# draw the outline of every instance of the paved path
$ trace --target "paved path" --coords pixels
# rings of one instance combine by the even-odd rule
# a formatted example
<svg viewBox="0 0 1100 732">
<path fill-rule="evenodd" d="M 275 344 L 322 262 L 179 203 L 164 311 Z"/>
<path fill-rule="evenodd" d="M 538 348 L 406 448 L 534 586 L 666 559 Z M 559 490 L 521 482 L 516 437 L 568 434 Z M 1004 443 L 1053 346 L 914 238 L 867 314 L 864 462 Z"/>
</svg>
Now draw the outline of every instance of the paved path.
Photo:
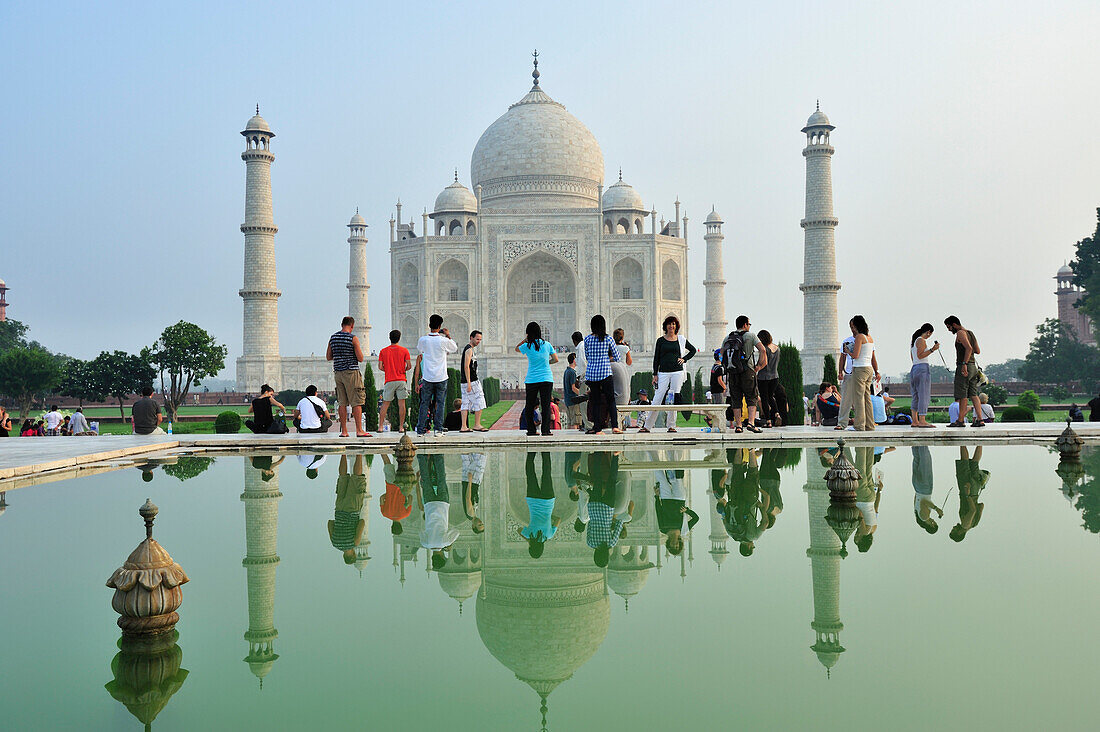
<svg viewBox="0 0 1100 732">
<path fill-rule="evenodd" d="M 520 419 L 525 403 L 521 400 L 516 400 L 512 405 L 493 425 L 490 430 L 519 430 Z"/>
</svg>

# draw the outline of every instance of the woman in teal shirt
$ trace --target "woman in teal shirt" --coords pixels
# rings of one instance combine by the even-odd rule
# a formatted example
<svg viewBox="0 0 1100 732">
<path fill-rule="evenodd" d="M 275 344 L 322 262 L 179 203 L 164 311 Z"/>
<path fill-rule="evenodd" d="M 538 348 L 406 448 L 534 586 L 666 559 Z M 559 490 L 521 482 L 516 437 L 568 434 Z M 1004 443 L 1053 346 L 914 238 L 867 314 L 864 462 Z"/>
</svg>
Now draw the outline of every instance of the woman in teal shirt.
<svg viewBox="0 0 1100 732">
<path fill-rule="evenodd" d="M 542 463 L 541 480 L 536 477 L 533 452 L 528 452 L 526 463 L 526 500 L 529 511 L 529 525 L 519 530 L 520 535 L 528 541 L 530 557 L 537 559 L 542 556 L 545 543 L 555 535 L 561 517 L 554 515 L 555 495 L 552 483 L 551 461 L 549 453 L 541 453 Z"/>
<path fill-rule="evenodd" d="M 535 402 L 536 398 L 540 401 L 541 411 L 541 434 L 548 437 L 551 433 L 550 405 L 553 383 L 553 376 L 549 366 L 558 362 L 554 347 L 542 339 L 541 326 L 536 322 L 529 322 L 526 328 L 526 339 L 515 347 L 515 352 L 528 356 L 528 371 L 525 379 L 526 391 L 526 399 L 524 415 L 528 436 L 536 436 L 534 417 Z"/>
</svg>

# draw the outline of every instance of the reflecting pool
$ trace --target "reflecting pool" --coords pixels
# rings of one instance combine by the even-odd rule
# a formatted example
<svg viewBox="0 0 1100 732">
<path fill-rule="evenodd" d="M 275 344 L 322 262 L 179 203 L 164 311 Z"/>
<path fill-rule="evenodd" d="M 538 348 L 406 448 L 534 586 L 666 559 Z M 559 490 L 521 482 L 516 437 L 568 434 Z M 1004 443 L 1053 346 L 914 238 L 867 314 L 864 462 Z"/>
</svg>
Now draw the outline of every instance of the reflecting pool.
<svg viewBox="0 0 1100 732">
<path fill-rule="evenodd" d="M 345 454 L 181 457 L 0 494 L 0 668 L 5 700 L 0 726 L 7 729 L 168 729 L 625 730 L 671 728 L 1095 729 L 1100 710 L 1095 687 L 1100 639 L 1090 626 L 1100 600 L 1100 450 L 1087 446 L 1081 465 L 1059 463 L 1057 454 L 1038 446 L 848 448 L 843 455 L 860 471 L 853 508 L 832 507 L 824 473 L 839 457 L 837 448 L 551 452 L 420 453 L 406 466 L 388 455 Z M 145 656 L 121 645 L 106 580 L 145 535 L 137 510 L 149 496 L 159 507 L 154 536 L 190 576 L 175 633 Z"/>
</svg>

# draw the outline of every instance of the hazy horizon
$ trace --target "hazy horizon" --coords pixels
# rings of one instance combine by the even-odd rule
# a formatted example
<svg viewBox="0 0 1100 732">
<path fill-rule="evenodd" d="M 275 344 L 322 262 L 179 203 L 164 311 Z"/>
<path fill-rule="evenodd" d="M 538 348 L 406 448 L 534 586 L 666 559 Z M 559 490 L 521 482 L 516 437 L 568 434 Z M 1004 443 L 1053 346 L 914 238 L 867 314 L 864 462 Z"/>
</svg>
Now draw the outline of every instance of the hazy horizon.
<svg viewBox="0 0 1100 732">
<path fill-rule="evenodd" d="M 200 324 L 231 349 L 222 377 L 232 378 L 241 346 L 244 179 L 242 128 L 257 104 L 274 131 L 272 180 L 283 356 L 320 354 L 347 307 L 347 222 L 357 207 L 368 222 L 372 347 L 382 346 L 390 326 L 388 223 L 398 196 L 420 233 L 421 212 L 454 177 L 468 185 L 470 156 L 479 134 L 530 88 L 530 51 L 539 48 L 541 87 L 590 128 L 604 151 L 606 186 L 622 175 L 667 220 L 678 196 L 689 219 L 689 336 L 702 341 L 703 219 L 713 204 L 724 217 L 727 318 L 746 313 L 780 340 L 802 341 L 803 127 L 817 99 L 835 126 L 833 170 L 841 327 L 858 311 L 870 321 L 883 373 L 892 377 L 909 369 L 908 336 L 925 320 L 948 342 L 942 319 L 954 312 L 981 338 L 984 364 L 1025 356 L 1037 323 L 1056 314 L 1054 272 L 1096 228 L 1100 52 L 1092 37 L 1100 17 L 1096 2 L 934 4 L 900 7 L 787 3 L 774 7 L 646 3 L 592 6 L 581 3 L 394 6 L 379 4 L 310 8 L 279 2 L 239 7 L 204 3 L 167 7 L 7 3 L 0 10 L 8 114 L 0 119 L 0 222 L 5 239 L 0 274 L 10 288 L 8 314 L 48 348 L 84 358 L 116 348 L 135 352 L 180 318 Z"/>
</svg>

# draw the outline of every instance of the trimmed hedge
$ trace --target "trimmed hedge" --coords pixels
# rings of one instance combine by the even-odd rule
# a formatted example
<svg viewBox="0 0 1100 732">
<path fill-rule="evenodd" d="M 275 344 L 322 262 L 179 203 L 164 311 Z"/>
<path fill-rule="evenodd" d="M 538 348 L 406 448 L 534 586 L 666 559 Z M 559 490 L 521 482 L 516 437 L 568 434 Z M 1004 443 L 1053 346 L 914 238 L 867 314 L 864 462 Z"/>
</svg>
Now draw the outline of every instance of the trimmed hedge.
<svg viewBox="0 0 1100 732">
<path fill-rule="evenodd" d="M 500 401 L 500 380 L 496 377 L 489 377 L 481 379 L 487 407 L 495 404 Z"/>
<path fill-rule="evenodd" d="M 799 398 L 803 393 L 804 386 L 800 354 L 799 349 L 791 343 L 780 343 L 780 360 L 778 368 L 779 380 L 787 396 L 788 410 L 786 424 L 802 425 L 804 421 L 805 411 L 803 401 Z M 816 395 L 816 386 L 813 391 Z"/>
<path fill-rule="evenodd" d="M 1033 412 L 1039 409 L 1041 402 L 1037 394 L 1032 390 L 1025 391 L 1017 397 L 1017 405 L 1028 410 Z"/>
<path fill-rule="evenodd" d="M 224 434 L 234 434 L 240 431 L 242 424 L 241 415 L 234 411 L 224 411 L 217 415 L 214 425 L 214 429 L 215 433 Z"/>
<path fill-rule="evenodd" d="M 373 369 L 369 362 L 365 364 L 363 376 L 365 391 L 365 398 L 362 410 L 364 429 L 368 431 L 377 431 L 379 427 L 379 395 L 375 380 Z"/>
<path fill-rule="evenodd" d="M 1035 422 L 1035 417 L 1033 411 L 1023 406 L 1009 406 L 1002 411 L 1001 422 Z"/>
</svg>

